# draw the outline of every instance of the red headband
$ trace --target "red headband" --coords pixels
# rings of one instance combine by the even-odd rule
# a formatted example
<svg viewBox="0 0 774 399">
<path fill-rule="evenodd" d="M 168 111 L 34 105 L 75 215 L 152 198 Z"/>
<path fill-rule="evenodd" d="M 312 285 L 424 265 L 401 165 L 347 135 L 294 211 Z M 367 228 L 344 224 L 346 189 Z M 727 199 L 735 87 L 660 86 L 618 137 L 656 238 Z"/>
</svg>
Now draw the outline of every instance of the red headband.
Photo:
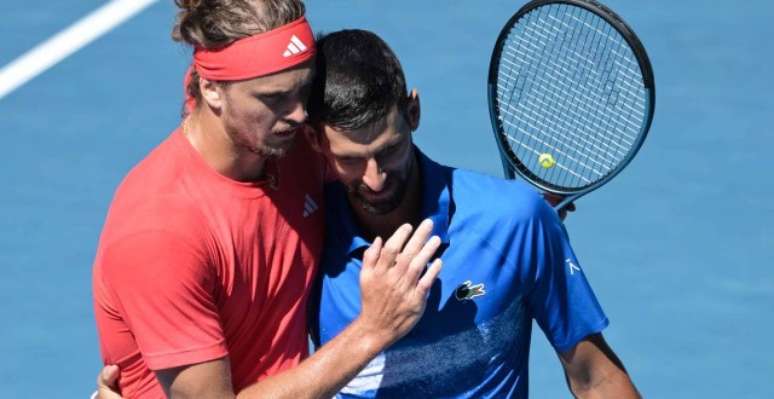
<svg viewBox="0 0 774 399">
<path fill-rule="evenodd" d="M 234 81 L 250 79 L 275 73 L 292 67 L 307 61 L 313 57 L 315 53 L 314 37 L 310 26 L 304 16 L 290 23 L 269 31 L 235 41 L 226 46 L 215 49 L 196 48 L 192 67 L 205 79 L 217 81 Z M 190 68 L 185 78 L 186 96 L 186 108 L 190 111 L 195 103 L 195 99 L 188 97 L 187 88 L 191 72 Z"/>
</svg>

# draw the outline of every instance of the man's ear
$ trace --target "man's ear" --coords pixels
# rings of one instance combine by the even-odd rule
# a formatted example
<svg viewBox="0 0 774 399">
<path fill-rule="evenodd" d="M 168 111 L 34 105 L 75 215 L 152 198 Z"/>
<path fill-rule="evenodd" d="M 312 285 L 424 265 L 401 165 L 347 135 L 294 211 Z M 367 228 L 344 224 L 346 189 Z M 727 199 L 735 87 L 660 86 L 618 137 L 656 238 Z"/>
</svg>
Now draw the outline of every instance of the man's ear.
<svg viewBox="0 0 774 399">
<path fill-rule="evenodd" d="M 412 132 L 418 128 L 421 114 L 419 95 L 417 89 L 412 89 L 408 96 L 406 108 L 406 117 Z"/>
<path fill-rule="evenodd" d="M 223 106 L 223 89 L 220 85 L 213 81 L 205 79 L 200 77 L 199 82 L 200 93 L 201 93 L 204 102 L 208 104 L 212 108 L 216 110 L 221 110 Z"/>
</svg>

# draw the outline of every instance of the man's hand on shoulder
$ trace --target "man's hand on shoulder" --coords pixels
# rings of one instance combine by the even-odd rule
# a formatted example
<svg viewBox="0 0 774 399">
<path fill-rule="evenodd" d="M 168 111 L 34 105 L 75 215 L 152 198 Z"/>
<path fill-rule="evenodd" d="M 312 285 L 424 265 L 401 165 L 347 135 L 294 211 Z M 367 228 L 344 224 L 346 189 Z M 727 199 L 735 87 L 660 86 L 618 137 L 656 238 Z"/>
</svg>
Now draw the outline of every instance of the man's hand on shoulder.
<svg viewBox="0 0 774 399">
<path fill-rule="evenodd" d="M 252 398 L 274 397 L 279 398 L 312 398 L 333 396 L 365 366 L 373 357 L 410 331 L 419 320 L 424 312 L 429 291 L 441 269 L 441 260 L 437 259 L 430 263 L 440 245 L 440 238 L 431 236 L 433 225 L 428 219 L 413 231 L 410 225 L 401 226 L 384 244 L 380 238 L 365 252 L 360 279 L 362 300 L 361 315 L 349 327 L 296 367 L 263 379 L 239 392 L 239 397 Z M 233 398 L 229 360 L 224 358 L 217 360 L 156 372 L 156 376 L 169 398 Z M 98 377 L 99 399 L 120 399 L 116 384 L 118 369 L 110 365 Z M 305 380 L 305 385 L 296 383 Z"/>
<path fill-rule="evenodd" d="M 412 236 L 412 227 L 407 224 L 400 227 L 383 245 L 379 237 L 364 254 L 360 278 L 362 305 L 360 317 L 355 321 L 364 325 L 370 336 L 377 338 L 378 346 L 389 345 L 410 331 L 422 316 L 429 291 L 441 268 L 441 259 L 436 259 L 427 267 L 441 243 L 439 237 L 430 237 L 434 225 L 430 220 L 426 220 L 417 227 Z"/>
</svg>

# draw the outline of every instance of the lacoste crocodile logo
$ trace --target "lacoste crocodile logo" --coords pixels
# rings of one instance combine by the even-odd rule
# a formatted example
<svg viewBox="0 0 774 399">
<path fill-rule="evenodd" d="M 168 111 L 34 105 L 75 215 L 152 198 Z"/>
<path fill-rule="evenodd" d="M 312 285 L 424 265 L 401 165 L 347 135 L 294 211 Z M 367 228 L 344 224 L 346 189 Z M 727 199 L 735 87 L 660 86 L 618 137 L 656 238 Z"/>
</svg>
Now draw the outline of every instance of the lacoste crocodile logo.
<svg viewBox="0 0 774 399">
<path fill-rule="evenodd" d="M 457 300 L 462 301 L 467 300 L 471 300 L 482 295 L 486 294 L 485 287 L 483 283 L 473 285 L 469 279 L 459 286 L 455 291 L 455 296 Z"/>
</svg>

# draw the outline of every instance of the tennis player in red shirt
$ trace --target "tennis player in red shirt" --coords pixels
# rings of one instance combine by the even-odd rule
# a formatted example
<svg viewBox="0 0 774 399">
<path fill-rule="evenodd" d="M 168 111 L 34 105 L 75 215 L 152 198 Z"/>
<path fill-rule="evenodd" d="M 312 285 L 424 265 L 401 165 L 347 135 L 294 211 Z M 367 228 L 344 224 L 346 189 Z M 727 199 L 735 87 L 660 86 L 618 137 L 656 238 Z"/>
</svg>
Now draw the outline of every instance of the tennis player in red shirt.
<svg viewBox="0 0 774 399">
<path fill-rule="evenodd" d="M 299 132 L 306 118 L 305 107 L 313 75 L 314 38 L 299 0 L 246 0 L 214 1 L 176 0 L 181 9 L 173 36 L 195 47 L 192 67 L 187 77 L 186 114 L 180 126 L 129 173 L 116 191 L 100 240 L 94 267 L 93 282 L 96 319 L 104 363 L 119 367 L 118 385 L 123 397 L 244 397 L 299 398 L 332 396 L 380 351 L 409 331 L 422 314 L 428 290 L 440 268 L 440 261 L 433 262 L 427 272 L 423 271 L 440 243 L 437 237 L 430 238 L 431 222 L 422 223 L 413 234 L 407 224 L 386 241 L 378 240 L 365 252 L 361 283 L 363 312 L 343 333 L 309 358 L 307 351 L 306 305 L 322 245 L 324 163 Z"/>
</svg>

